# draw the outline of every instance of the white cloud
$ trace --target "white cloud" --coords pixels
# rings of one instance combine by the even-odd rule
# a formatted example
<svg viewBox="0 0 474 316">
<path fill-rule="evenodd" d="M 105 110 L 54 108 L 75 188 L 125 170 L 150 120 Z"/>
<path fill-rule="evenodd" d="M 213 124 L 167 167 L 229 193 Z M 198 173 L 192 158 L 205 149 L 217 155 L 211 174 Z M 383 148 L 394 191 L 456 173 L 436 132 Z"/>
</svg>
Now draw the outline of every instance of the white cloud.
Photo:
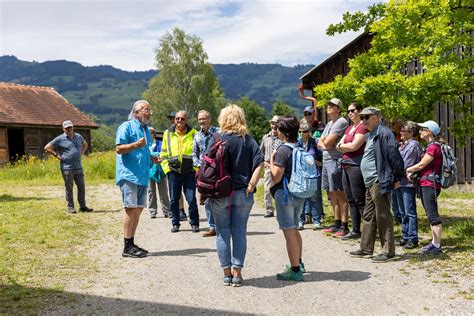
<svg viewBox="0 0 474 316">
<path fill-rule="evenodd" d="M 262 0 L 230 2 L 221 0 L 127 1 L 97 0 L 68 1 L 50 0 L 0 0 L 0 55 L 8 54 L 15 55 L 20 59 L 40 61 L 62 59 L 80 62 L 85 65 L 109 64 L 127 70 L 142 70 L 154 68 L 154 50 L 160 38 L 174 27 L 183 28 L 186 32 L 200 37 L 212 63 L 239 63 L 244 62 L 267 63 L 280 63 L 287 65 L 316 63 L 337 50 L 354 38 L 356 34 L 346 34 L 330 37 L 325 35 L 326 26 L 339 21 L 345 11 L 364 10 L 373 1 L 349 1 L 335 0 L 293 1 L 289 0 L 273 1 Z"/>
</svg>

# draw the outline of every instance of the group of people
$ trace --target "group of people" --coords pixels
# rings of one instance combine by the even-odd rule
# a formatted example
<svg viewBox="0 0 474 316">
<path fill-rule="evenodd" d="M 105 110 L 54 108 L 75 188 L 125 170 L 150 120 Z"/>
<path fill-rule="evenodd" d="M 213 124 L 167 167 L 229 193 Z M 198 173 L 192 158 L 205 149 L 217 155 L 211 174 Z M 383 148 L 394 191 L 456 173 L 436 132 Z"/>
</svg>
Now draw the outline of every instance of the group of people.
<svg viewBox="0 0 474 316">
<path fill-rule="evenodd" d="M 148 205 L 151 218 L 157 218 L 157 187 L 164 216 L 171 218 L 171 233 L 180 232 L 181 221 L 187 218 L 184 210 L 182 192 L 188 204 L 189 223 L 194 234 L 200 231 L 197 201 L 204 205 L 209 227 L 203 237 L 216 236 L 216 246 L 225 285 L 241 286 L 243 281 L 241 271 L 244 265 L 247 245 L 247 223 L 254 201 L 257 184 L 262 173 L 264 178 L 266 217 L 273 217 L 275 212 L 277 221 L 286 241 L 287 252 L 290 263 L 284 271 L 276 275 L 277 279 L 300 281 L 304 280 L 303 243 L 300 233 L 305 223 L 312 222 L 314 229 L 321 229 L 324 216 L 322 190 L 326 191 L 334 213 L 335 222 L 323 231 L 344 240 L 360 239 L 360 248 L 350 252 L 351 257 L 370 258 L 375 262 L 386 262 L 395 256 L 394 224 L 391 208 L 403 227 L 400 245 L 408 249 L 418 247 L 418 226 L 416 206 L 417 191 L 420 196 L 431 226 L 433 240 L 421 251 L 432 254 L 441 253 L 441 221 L 438 213 L 437 198 L 441 189 L 437 179 L 441 171 L 440 128 L 436 122 L 430 121 L 420 124 L 409 121 L 402 123 L 399 136 L 383 124 L 381 111 L 374 107 L 364 107 L 354 102 L 348 105 L 347 111 L 349 120 L 342 116 L 344 108 L 342 102 L 336 98 L 331 99 L 326 106 L 328 120 L 326 126 L 318 120 L 316 98 L 304 96 L 300 88 L 301 96 L 312 101 L 314 105 L 304 108 L 304 118 L 300 121 L 294 116 L 273 117 L 270 121 L 271 131 L 263 137 L 260 147 L 249 133 L 244 112 L 238 105 L 230 104 L 222 109 L 217 120 L 220 127 L 211 126 L 211 114 L 204 110 L 198 112 L 199 132 L 189 125 L 187 111 L 174 112 L 169 115 L 171 126 L 160 136 L 149 126 L 153 112 L 149 103 L 143 99 L 134 103 L 128 120 L 118 127 L 116 137 L 116 183 L 121 190 L 124 209 L 124 257 L 143 258 L 149 252 L 135 244 L 134 238 L 142 210 Z M 233 191 L 230 196 L 208 199 L 196 196 L 196 173 L 201 166 L 203 156 L 212 143 L 216 132 L 226 144 Z M 305 199 L 294 196 L 285 189 L 291 180 L 294 148 L 301 148 L 312 155 L 317 169 L 317 189 L 311 197 Z M 67 166 L 63 145 L 76 146 L 79 153 L 87 148 L 82 138 L 72 132 L 72 123 L 65 122 L 65 133 L 46 146 L 45 150 L 61 160 L 61 166 Z M 72 200 L 72 180 L 81 185 L 81 168 L 71 171 L 63 170 L 68 206 Z M 374 247 L 377 231 L 382 245 L 381 253 L 374 257 Z M 81 211 L 88 211 L 83 196 L 80 192 Z M 423 151 L 416 139 L 419 128 L 419 138 L 427 144 Z M 353 225 L 349 230 L 349 215 Z"/>
</svg>

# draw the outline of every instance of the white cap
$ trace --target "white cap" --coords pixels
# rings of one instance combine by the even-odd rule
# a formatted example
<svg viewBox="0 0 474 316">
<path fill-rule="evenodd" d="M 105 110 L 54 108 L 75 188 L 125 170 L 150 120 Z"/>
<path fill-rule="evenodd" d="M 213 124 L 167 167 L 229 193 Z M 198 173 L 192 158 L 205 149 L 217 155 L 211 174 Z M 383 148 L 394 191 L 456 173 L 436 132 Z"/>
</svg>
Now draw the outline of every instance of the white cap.
<svg viewBox="0 0 474 316">
<path fill-rule="evenodd" d="M 62 124 L 63 128 L 73 127 L 73 125 L 72 121 L 68 120 L 64 121 Z"/>
</svg>

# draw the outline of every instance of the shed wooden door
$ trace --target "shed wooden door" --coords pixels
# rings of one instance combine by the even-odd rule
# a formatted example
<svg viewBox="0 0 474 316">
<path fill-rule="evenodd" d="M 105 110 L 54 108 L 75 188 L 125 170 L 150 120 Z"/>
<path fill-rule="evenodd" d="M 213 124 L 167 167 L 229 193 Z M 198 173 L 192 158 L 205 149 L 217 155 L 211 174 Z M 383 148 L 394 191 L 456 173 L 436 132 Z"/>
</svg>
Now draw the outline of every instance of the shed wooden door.
<svg viewBox="0 0 474 316">
<path fill-rule="evenodd" d="M 0 127 L 0 165 L 5 165 L 9 160 L 8 145 L 7 128 L 3 127 Z"/>
</svg>

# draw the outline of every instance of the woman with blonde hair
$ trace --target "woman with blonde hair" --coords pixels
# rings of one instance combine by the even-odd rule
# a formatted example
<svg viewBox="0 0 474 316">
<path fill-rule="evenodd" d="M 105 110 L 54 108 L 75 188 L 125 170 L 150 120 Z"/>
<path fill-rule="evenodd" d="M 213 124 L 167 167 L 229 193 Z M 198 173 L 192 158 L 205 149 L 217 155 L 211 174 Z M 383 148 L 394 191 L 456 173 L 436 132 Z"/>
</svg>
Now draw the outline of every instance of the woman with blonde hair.
<svg viewBox="0 0 474 316">
<path fill-rule="evenodd" d="M 210 200 L 211 210 L 215 220 L 217 237 L 216 246 L 220 263 L 224 273 L 224 285 L 242 286 L 242 277 L 241 270 L 244 265 L 247 245 L 246 233 L 249 215 L 254 202 L 254 193 L 263 167 L 264 157 L 256 141 L 249 135 L 243 109 L 234 104 L 230 104 L 221 110 L 218 121 L 221 132 L 221 137 L 226 143 L 226 150 L 230 157 L 228 169 L 231 175 L 233 192 L 230 196 L 222 198 Z"/>
</svg>

